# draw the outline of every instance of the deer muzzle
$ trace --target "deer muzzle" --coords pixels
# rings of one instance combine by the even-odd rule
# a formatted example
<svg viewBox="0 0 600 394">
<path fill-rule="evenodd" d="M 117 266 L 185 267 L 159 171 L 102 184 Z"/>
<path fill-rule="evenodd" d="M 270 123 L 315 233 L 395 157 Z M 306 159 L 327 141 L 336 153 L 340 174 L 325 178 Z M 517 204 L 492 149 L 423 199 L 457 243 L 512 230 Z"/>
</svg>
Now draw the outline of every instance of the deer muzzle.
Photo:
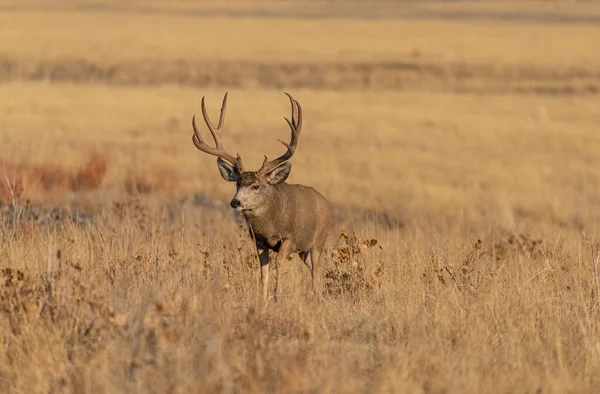
<svg viewBox="0 0 600 394">
<path fill-rule="evenodd" d="M 241 203 L 238 199 L 234 198 L 233 198 L 230 203 L 230 206 L 235 209 L 239 209 L 241 205 Z"/>
</svg>

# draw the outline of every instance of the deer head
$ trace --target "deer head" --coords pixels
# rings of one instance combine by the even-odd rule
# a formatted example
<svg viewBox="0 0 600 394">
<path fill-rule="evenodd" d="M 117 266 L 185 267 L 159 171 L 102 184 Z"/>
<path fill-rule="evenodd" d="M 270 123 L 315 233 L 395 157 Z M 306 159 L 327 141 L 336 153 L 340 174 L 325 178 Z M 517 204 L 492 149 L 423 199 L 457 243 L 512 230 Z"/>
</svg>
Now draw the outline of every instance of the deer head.
<svg viewBox="0 0 600 394">
<path fill-rule="evenodd" d="M 244 171 L 241 157 L 238 153 L 235 157 L 224 150 L 222 143 L 222 134 L 227 101 L 227 92 L 223 100 L 219 122 L 216 129 L 208 117 L 203 96 L 201 103 L 202 115 L 215 143 L 215 148 L 208 145 L 202 138 L 197 128 L 194 115 L 192 122 L 194 133 L 192 139 L 194 144 L 199 150 L 217 157 L 217 165 L 224 180 L 231 182 L 236 182 L 237 191 L 230 203 L 231 207 L 249 214 L 259 214 L 268 204 L 273 194 L 276 193 L 275 186 L 285 181 L 291 172 L 291 164 L 287 161 L 292 158 L 298 143 L 299 136 L 302 126 L 302 109 L 298 102 L 289 94 L 285 93 L 290 100 L 292 111 L 292 119 L 284 118 L 291 129 L 291 139 L 289 144 L 283 141 L 279 140 L 287 149 L 286 153 L 271 161 L 265 156 L 262 166 L 258 171 Z"/>
</svg>

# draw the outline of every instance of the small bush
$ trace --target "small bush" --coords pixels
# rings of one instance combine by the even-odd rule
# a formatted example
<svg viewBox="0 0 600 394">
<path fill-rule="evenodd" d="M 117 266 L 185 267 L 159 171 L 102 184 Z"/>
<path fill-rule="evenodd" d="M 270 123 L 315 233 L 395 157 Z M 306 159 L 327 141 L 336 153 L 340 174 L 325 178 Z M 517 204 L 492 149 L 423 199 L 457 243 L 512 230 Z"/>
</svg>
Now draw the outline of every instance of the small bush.
<svg viewBox="0 0 600 394">
<path fill-rule="evenodd" d="M 372 292 L 381 286 L 381 279 L 384 269 L 383 263 L 380 262 L 374 272 L 370 272 L 366 257 L 365 252 L 375 247 L 379 242 L 375 239 L 368 239 L 360 237 L 354 233 L 349 236 L 344 229 L 339 235 L 338 244 L 332 251 L 333 259 L 333 267 L 326 269 L 325 274 L 325 290 L 329 295 L 338 296 L 345 295 L 358 296 L 364 293 Z"/>
</svg>

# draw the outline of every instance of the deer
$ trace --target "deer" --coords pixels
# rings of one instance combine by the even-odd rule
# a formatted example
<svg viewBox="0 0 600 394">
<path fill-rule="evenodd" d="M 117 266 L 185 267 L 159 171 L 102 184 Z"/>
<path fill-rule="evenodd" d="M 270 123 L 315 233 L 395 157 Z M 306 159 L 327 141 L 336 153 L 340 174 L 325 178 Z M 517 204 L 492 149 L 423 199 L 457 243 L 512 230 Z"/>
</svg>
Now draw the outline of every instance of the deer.
<svg viewBox="0 0 600 394">
<path fill-rule="evenodd" d="M 233 156 L 224 150 L 222 139 L 227 100 L 226 92 L 222 102 L 219 122 L 216 129 L 207 114 L 204 97 L 201 101 L 202 116 L 214 141 L 215 147 L 208 145 L 202 137 L 196 125 L 195 114 L 192 119 L 193 134 L 192 139 L 193 143 L 198 150 L 217 157 L 217 165 L 222 178 L 226 181 L 236 183 L 236 192 L 229 205 L 241 214 L 245 220 L 250 236 L 255 243 L 260 267 L 260 278 L 263 300 L 268 300 L 268 289 L 270 253 L 276 253 L 275 264 L 276 273 L 274 297 L 277 301 L 282 295 L 280 266 L 296 252 L 310 270 L 312 289 L 319 296 L 318 276 L 319 264 L 330 230 L 332 208 L 330 202 L 320 193 L 311 187 L 299 184 L 291 184 L 285 183 L 291 171 L 291 160 L 297 147 L 302 126 L 302 107 L 290 94 L 285 93 L 291 104 L 291 120 L 284 117 L 291 130 L 290 143 L 279 140 L 287 149 L 284 154 L 270 161 L 265 154 L 262 166 L 256 171 L 245 171 L 240 154 Z M 310 265 L 306 262 L 310 256 Z"/>
</svg>

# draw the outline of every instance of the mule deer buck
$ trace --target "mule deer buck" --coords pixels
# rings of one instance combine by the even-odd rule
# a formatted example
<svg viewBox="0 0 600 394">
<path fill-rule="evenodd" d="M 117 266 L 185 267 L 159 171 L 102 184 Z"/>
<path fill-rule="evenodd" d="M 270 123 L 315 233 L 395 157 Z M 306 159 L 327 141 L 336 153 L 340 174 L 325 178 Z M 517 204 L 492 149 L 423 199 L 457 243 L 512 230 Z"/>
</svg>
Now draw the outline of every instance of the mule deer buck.
<svg viewBox="0 0 600 394">
<path fill-rule="evenodd" d="M 275 295 L 276 299 L 281 296 L 280 270 L 279 265 L 297 251 L 301 259 L 311 270 L 313 290 L 319 292 L 318 279 L 318 265 L 329 232 L 331 219 L 331 206 L 327 199 L 311 187 L 297 184 L 289 184 L 285 182 L 291 172 L 291 159 L 297 147 L 302 125 L 302 110 L 300 104 L 290 95 L 286 93 L 291 103 L 292 119 L 284 118 L 291 129 L 291 140 L 289 144 L 279 140 L 288 150 L 276 159 L 269 161 L 266 156 L 259 171 L 245 171 L 240 155 L 233 156 L 224 150 L 222 142 L 222 134 L 227 101 L 227 92 L 223 99 L 218 126 L 215 128 L 208 116 L 203 97 L 201 103 L 202 116 L 214 140 L 215 147 L 209 146 L 202 138 L 197 128 L 194 115 L 192 123 L 194 134 L 191 139 L 198 150 L 217 157 L 217 165 L 222 177 L 227 181 L 236 183 L 237 191 L 230 203 L 231 207 L 241 212 L 246 221 L 251 236 L 255 241 L 259 257 L 263 299 L 267 299 L 268 291 L 269 251 L 277 252 Z M 311 264 L 306 263 L 309 256 Z"/>
</svg>

